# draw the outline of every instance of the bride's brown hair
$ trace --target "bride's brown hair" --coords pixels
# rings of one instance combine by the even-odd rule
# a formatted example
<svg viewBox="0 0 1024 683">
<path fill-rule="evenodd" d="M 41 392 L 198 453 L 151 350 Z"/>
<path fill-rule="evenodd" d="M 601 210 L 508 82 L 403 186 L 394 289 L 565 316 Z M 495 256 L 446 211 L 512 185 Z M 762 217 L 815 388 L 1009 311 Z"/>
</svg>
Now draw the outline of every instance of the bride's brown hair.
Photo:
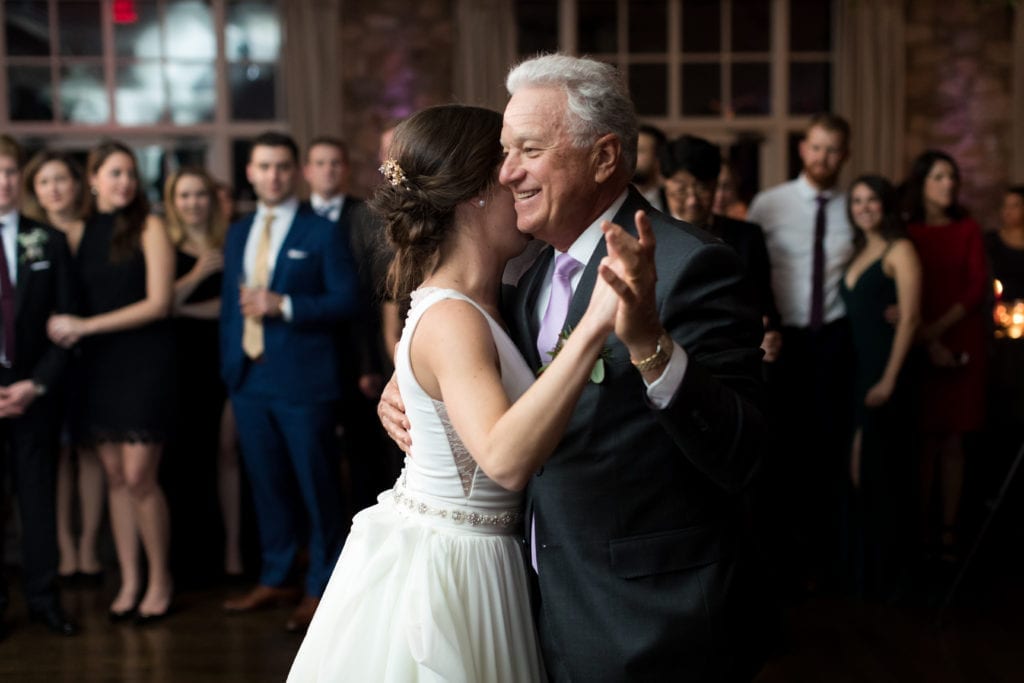
<svg viewBox="0 0 1024 683">
<path fill-rule="evenodd" d="M 502 160 L 500 141 L 501 115 L 492 110 L 464 105 L 443 105 L 425 109 L 401 123 L 396 129 L 385 166 L 385 179 L 371 201 L 372 208 L 383 217 L 394 255 L 388 274 L 388 290 L 393 300 L 403 300 L 433 270 L 440 247 L 452 227 L 456 207 L 464 201 L 486 193 L 496 179 L 496 172 Z"/>
</svg>

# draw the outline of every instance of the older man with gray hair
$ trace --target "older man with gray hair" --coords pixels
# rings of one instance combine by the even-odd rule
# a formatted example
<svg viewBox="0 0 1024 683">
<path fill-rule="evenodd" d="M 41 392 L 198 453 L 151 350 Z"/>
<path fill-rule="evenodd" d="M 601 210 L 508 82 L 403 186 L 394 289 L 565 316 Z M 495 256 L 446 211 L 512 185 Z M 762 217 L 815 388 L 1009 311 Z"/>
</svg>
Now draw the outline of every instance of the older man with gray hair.
<svg viewBox="0 0 1024 683">
<path fill-rule="evenodd" d="M 742 302 L 740 265 L 735 252 L 709 234 L 656 212 L 630 182 L 636 162 L 637 122 L 629 94 L 616 69 L 599 61 L 549 54 L 523 62 L 510 72 L 501 141 L 506 154 L 498 181 L 513 191 L 518 229 L 548 243 L 529 270 L 503 293 L 504 317 L 525 360 L 536 369 L 548 362 L 560 336 L 577 324 L 586 309 L 604 256 L 613 255 L 621 303 L 616 327 L 553 455 L 527 486 L 525 544 L 539 584 L 538 627 L 549 677 L 556 681 L 705 681 L 750 680 L 760 663 L 748 634 L 758 620 L 744 583 L 742 493 L 758 462 L 765 427 L 758 406 L 762 327 L 758 315 Z M 404 442 L 400 417 L 387 395 L 379 410 L 390 434 Z"/>
</svg>

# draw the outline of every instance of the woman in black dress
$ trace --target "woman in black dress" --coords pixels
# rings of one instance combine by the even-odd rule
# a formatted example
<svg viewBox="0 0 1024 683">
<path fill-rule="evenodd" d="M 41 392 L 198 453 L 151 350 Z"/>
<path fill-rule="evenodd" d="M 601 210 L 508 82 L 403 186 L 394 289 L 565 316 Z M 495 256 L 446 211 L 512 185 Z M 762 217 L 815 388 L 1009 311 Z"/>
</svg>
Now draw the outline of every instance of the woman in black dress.
<svg viewBox="0 0 1024 683">
<path fill-rule="evenodd" d="M 161 219 L 149 214 L 149 204 L 140 189 L 135 158 L 129 147 L 117 142 L 104 142 L 90 153 L 87 166 L 88 180 L 93 195 L 77 260 L 81 279 L 84 316 L 53 316 L 49 328 L 52 340 L 64 346 L 82 344 L 81 381 L 74 423 L 77 442 L 96 447 L 107 476 L 110 517 L 121 573 L 121 586 L 109 610 L 113 621 L 134 616 L 140 624 L 165 616 L 169 608 L 173 589 L 168 563 L 169 517 L 165 498 L 158 481 L 159 464 L 173 405 L 173 341 L 167 318 L 172 305 L 174 252 Z M 149 572 L 144 593 L 138 555 L 138 540 L 141 536 Z"/>
<path fill-rule="evenodd" d="M 72 449 L 69 432 L 65 431 L 62 435 L 57 478 L 57 533 L 59 556 L 58 573 L 62 580 L 80 579 L 97 586 L 102 578 L 101 567 L 97 552 L 97 540 L 102 519 L 104 494 L 102 467 L 94 451 L 87 448 Z M 54 150 L 43 150 L 34 156 L 25 167 L 24 175 L 23 214 L 58 228 L 64 233 L 72 254 L 76 254 L 84 232 L 85 189 L 84 174 L 78 163 L 67 153 Z M 69 406 L 74 400 L 76 371 L 73 363 L 65 386 Z M 77 511 L 81 532 L 76 542 L 73 529 L 75 494 L 77 490 L 79 504 Z"/>
<path fill-rule="evenodd" d="M 241 489 L 234 420 L 219 373 L 218 330 L 223 263 L 222 248 L 227 225 L 215 181 L 201 168 L 189 167 L 173 173 L 166 182 L 164 198 L 169 233 L 176 248 L 176 279 L 174 289 L 174 306 L 178 388 L 177 426 L 174 443 L 173 477 L 167 476 L 170 501 L 177 528 L 171 546 L 194 549 L 191 553 L 173 553 L 177 566 L 195 570 L 199 577 L 210 574 L 204 562 L 217 528 L 211 521 L 217 514 L 218 498 L 224 531 L 222 558 L 224 574 L 233 577 L 243 572 L 240 544 L 241 520 Z"/>
<path fill-rule="evenodd" d="M 853 491 L 852 552 L 855 584 L 862 592 L 875 597 L 891 596 L 906 569 L 902 553 L 912 535 L 914 452 L 909 438 L 915 428 L 905 366 L 920 319 L 921 268 L 916 253 L 898 217 L 896 191 L 890 183 L 880 176 L 869 175 L 858 178 L 851 186 L 848 197 L 849 220 L 856 227 L 854 255 L 840 284 L 840 293 L 847 308 L 856 354 L 856 430 L 851 448 L 850 475 Z M 895 306 L 899 313 L 895 326 L 887 320 L 887 311 Z"/>
</svg>

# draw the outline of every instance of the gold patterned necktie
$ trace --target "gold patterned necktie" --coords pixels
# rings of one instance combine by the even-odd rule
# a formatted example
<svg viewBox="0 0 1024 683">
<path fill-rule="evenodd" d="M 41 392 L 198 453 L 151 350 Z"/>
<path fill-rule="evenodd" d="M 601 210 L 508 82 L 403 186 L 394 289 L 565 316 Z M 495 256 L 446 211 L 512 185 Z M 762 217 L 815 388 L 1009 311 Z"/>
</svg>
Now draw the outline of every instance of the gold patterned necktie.
<svg viewBox="0 0 1024 683">
<path fill-rule="evenodd" d="M 263 228 L 258 244 L 252 272 L 247 287 L 257 289 L 266 288 L 269 283 L 269 260 L 271 236 L 271 227 L 275 217 L 271 211 L 264 216 Z M 264 339 L 262 318 L 247 316 L 244 321 L 242 347 L 248 357 L 254 360 L 259 359 L 264 353 Z"/>
</svg>

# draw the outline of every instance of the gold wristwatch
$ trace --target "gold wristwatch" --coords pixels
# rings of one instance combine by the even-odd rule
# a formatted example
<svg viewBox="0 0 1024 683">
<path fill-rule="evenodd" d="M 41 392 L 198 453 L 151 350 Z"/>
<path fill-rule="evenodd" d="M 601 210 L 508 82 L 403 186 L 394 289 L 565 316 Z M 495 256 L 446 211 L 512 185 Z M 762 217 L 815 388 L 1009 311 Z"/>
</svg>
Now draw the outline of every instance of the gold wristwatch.
<svg viewBox="0 0 1024 683">
<path fill-rule="evenodd" d="M 667 333 L 663 333 L 658 339 L 654 353 L 647 357 L 640 360 L 629 359 L 638 371 L 642 373 L 659 369 L 667 365 L 671 357 L 674 346 L 672 339 Z"/>
</svg>

